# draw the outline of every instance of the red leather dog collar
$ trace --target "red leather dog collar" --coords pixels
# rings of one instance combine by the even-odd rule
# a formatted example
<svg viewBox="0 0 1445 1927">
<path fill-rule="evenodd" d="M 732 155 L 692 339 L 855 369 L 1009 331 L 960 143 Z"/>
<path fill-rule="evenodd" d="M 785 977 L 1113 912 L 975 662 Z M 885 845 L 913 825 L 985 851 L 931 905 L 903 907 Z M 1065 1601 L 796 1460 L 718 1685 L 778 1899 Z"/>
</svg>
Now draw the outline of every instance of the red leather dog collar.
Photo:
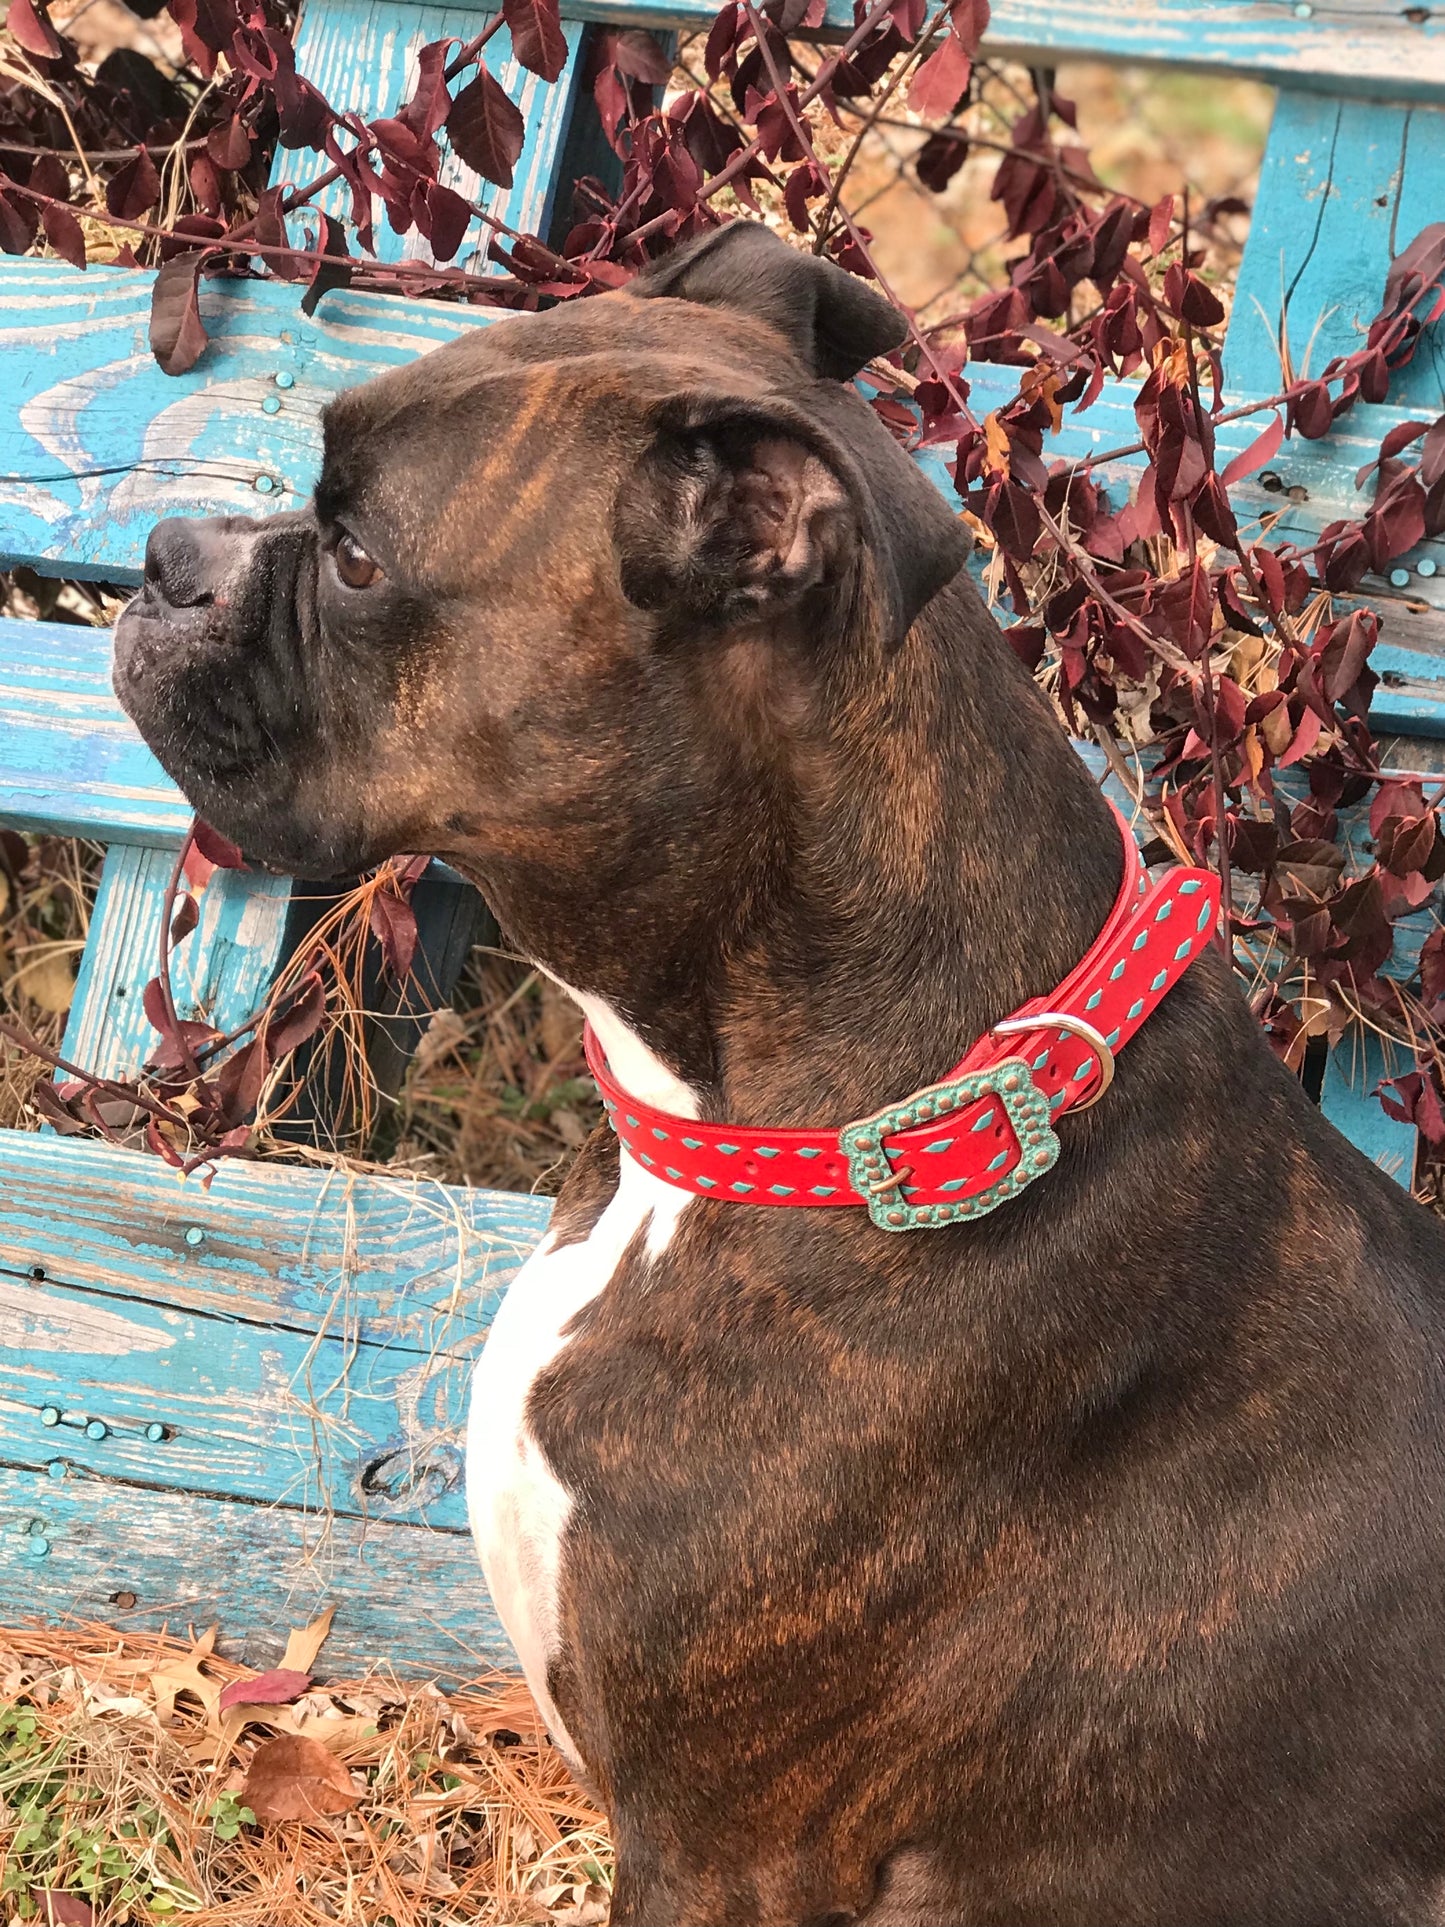
<svg viewBox="0 0 1445 1927">
<path fill-rule="evenodd" d="M 875 1224 L 888 1231 L 942 1226 L 989 1213 L 1053 1166 L 1061 1148 L 1052 1126 L 1060 1115 L 1087 1108 L 1103 1095 L 1112 1079 L 1114 1060 L 1211 938 L 1219 911 L 1219 883 L 1211 872 L 1178 867 L 1151 889 L 1133 835 L 1121 819 L 1126 869 L 1116 903 L 1091 949 L 1052 994 L 1029 1001 L 983 1036 L 942 1080 L 843 1128 L 768 1130 L 684 1119 L 640 1103 L 617 1084 L 590 1025 L 585 1032 L 586 1055 L 614 1130 L 630 1155 L 661 1178 L 701 1196 L 767 1206 L 866 1206 Z"/>
</svg>

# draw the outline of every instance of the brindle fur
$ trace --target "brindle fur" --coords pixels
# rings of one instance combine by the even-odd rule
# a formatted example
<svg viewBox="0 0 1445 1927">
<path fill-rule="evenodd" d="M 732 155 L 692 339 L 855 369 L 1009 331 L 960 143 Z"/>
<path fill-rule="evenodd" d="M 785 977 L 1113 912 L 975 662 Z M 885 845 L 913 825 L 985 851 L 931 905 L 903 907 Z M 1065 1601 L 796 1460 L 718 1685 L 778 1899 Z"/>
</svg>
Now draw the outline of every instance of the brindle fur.
<svg viewBox="0 0 1445 1927">
<path fill-rule="evenodd" d="M 1434 1917 L 1445 1868 L 1445 1255 L 1438 1226 L 1327 1125 L 1263 1045 L 1221 956 L 1209 954 L 1132 1042 L 1104 1103 L 1063 1123 L 1057 1169 L 981 1223 L 888 1237 L 859 1213 L 695 1204 L 655 1263 L 637 1242 L 531 1397 L 532 1428 L 577 1507 L 566 1542 L 554 1697 L 616 1830 L 615 1926 L 848 1922 L 1006 1927 L 1416 1927 Z M 158 532 L 149 587 L 121 627 L 117 687 L 158 753 L 213 822 L 280 867 L 336 871 L 400 849 L 437 851 L 478 880 L 515 943 L 567 983 L 610 1002 L 715 1115 L 749 1125 L 848 1121 L 939 1077 L 989 1023 L 1062 978 L 1098 931 L 1120 878 L 1109 812 L 963 574 L 957 526 L 840 377 L 893 338 L 886 314 L 753 231 L 686 256 L 650 288 L 495 326 L 335 403 L 314 513 Z M 616 1182 L 616 1145 L 603 1134 L 586 1147 L 556 1207 L 560 1238 L 584 1237 Z M 324 552 L 341 518 L 388 572 L 365 597 L 338 591 Z"/>
</svg>

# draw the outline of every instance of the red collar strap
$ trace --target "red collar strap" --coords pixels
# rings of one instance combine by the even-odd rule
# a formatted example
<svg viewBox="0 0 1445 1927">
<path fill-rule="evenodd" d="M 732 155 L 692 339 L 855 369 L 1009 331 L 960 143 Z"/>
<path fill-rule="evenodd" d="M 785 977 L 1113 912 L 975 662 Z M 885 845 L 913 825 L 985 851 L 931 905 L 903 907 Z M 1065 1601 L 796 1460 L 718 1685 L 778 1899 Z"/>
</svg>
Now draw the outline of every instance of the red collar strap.
<svg viewBox="0 0 1445 1927">
<path fill-rule="evenodd" d="M 641 1103 L 619 1086 L 589 1025 L 585 1037 L 587 1059 L 614 1130 L 628 1153 L 657 1176 L 700 1196 L 768 1206 L 865 1206 L 878 1227 L 889 1231 L 941 1226 L 990 1213 L 1052 1167 L 1059 1154 L 1056 1118 L 1098 1102 L 1112 1081 L 1115 1059 L 1214 934 L 1219 904 L 1219 880 L 1210 872 L 1177 867 L 1151 888 L 1133 836 L 1120 818 L 1125 850 L 1124 877 L 1116 903 L 1092 948 L 1053 993 L 1026 1003 L 978 1040 L 943 1080 L 842 1129 L 762 1129 L 684 1119 Z"/>
</svg>

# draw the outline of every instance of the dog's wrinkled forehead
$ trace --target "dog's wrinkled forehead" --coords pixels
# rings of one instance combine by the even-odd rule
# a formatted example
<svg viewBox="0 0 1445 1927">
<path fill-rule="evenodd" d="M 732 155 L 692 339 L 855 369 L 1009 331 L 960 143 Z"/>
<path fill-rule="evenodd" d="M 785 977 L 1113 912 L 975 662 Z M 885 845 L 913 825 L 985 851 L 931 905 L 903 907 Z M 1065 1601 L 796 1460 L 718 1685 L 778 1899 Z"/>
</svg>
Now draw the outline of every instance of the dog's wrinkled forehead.
<svg viewBox="0 0 1445 1927">
<path fill-rule="evenodd" d="M 513 514 L 523 509 L 542 443 L 552 486 L 570 465 L 578 485 L 606 477 L 608 444 L 628 445 L 627 425 L 641 426 L 666 395 L 719 389 L 754 402 L 846 379 L 901 338 L 902 320 L 879 296 L 831 264 L 789 248 L 761 226 L 738 221 L 679 251 L 621 292 L 485 326 L 425 358 L 339 397 L 326 414 L 326 458 L 316 504 L 323 517 L 383 516 L 404 543 L 426 545 L 435 515 L 438 478 L 444 478 L 451 508 L 464 478 L 483 486 L 489 475 L 513 496 Z"/>
</svg>

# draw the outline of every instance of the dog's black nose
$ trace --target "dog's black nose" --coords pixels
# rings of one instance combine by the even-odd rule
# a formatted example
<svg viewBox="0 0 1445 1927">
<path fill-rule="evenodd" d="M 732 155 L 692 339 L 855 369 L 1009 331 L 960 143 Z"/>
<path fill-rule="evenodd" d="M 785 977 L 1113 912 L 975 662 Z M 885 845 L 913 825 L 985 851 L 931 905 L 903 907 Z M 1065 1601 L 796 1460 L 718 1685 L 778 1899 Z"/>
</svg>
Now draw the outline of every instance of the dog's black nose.
<svg viewBox="0 0 1445 1927">
<path fill-rule="evenodd" d="M 172 608 L 191 608 L 209 604 L 222 586 L 224 560 L 220 546 L 206 521 L 197 519 L 169 518 L 156 523 L 147 540 L 144 562 L 145 583 Z"/>
</svg>

